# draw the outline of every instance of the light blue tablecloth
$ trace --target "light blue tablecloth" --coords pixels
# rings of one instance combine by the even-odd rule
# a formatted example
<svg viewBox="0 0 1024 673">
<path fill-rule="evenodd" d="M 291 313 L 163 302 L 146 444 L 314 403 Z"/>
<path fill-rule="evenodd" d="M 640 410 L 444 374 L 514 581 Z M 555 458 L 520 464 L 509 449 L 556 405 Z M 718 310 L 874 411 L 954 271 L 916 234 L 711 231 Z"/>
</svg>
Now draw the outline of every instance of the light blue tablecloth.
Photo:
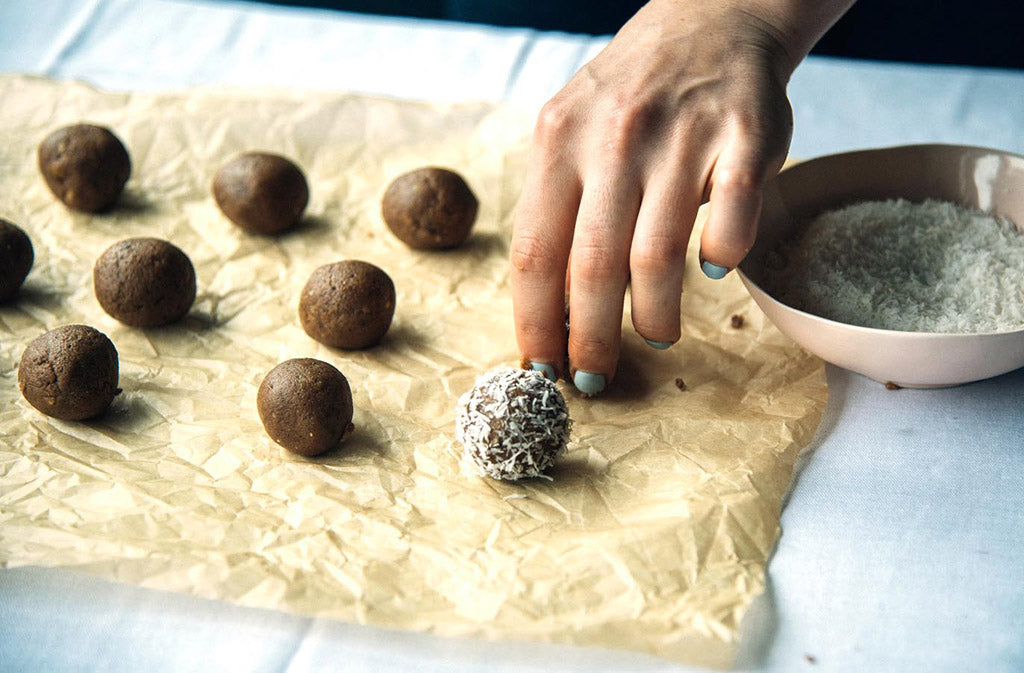
<svg viewBox="0 0 1024 673">
<path fill-rule="evenodd" d="M 750 614 L 738 667 L 760 671 L 1023 671 L 1024 659 L 1024 369 L 990 381 L 940 391 L 892 390 L 830 366 L 831 395 L 826 417 L 782 518 L 784 534 L 769 568 L 770 590 Z M 6 0 L 0 4 L 0 71 L 86 80 L 107 89 L 166 90 L 201 85 L 261 86 L 358 91 L 432 100 L 490 99 L 536 109 L 606 43 L 606 39 L 276 8 L 238 2 L 147 0 Z M 317 620 L 133 588 L 59 570 L 16 569 L 0 571 L 0 671 L 370 671 L 677 671 L 688 670 L 650 657 L 593 649 L 451 640 Z M 806 157 L 855 148 L 928 141 L 987 145 L 1024 153 L 1024 72 L 869 63 L 813 58 L 798 69 L 789 88 L 796 118 L 792 155 Z"/>
</svg>

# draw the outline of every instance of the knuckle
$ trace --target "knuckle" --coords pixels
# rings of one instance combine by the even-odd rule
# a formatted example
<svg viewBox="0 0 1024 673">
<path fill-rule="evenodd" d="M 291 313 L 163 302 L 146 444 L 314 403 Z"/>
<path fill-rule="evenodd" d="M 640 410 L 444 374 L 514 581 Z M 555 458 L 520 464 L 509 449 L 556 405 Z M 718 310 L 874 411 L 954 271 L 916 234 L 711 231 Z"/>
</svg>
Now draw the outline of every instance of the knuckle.
<svg viewBox="0 0 1024 673">
<path fill-rule="evenodd" d="M 731 193 L 739 193 L 746 194 L 758 192 L 761 188 L 764 179 L 762 170 L 755 166 L 746 163 L 739 166 L 723 166 L 716 170 L 715 179 L 715 186 Z"/>
<path fill-rule="evenodd" d="M 510 248 L 510 262 L 517 271 L 534 274 L 555 274 L 564 271 L 564 264 L 558 258 L 551 246 L 540 238 L 534 235 L 519 235 L 513 241 Z"/>
<path fill-rule="evenodd" d="M 632 272 L 636 275 L 647 275 L 657 277 L 665 276 L 675 271 L 684 262 L 686 251 L 686 243 L 671 237 L 652 237 L 636 243 L 631 253 L 630 266 Z"/>
<path fill-rule="evenodd" d="M 584 332 L 580 334 L 571 333 L 569 345 L 571 359 L 574 363 L 587 364 L 599 364 L 614 359 L 618 346 L 617 338 L 593 332 Z"/>
<path fill-rule="evenodd" d="M 678 310 L 674 314 L 662 313 L 657 317 L 651 317 L 633 310 L 632 323 L 636 332 L 643 337 L 660 341 L 676 342 L 680 337 L 679 316 Z"/>
<path fill-rule="evenodd" d="M 785 157 L 792 133 L 792 113 L 788 103 L 778 108 L 756 110 L 750 109 L 740 109 L 731 116 L 729 126 L 734 138 L 739 139 L 740 156 L 750 163 L 756 165 L 764 165 Z"/>
<path fill-rule="evenodd" d="M 627 94 L 619 94 L 612 102 L 610 109 L 604 121 L 604 140 L 603 147 L 606 154 L 615 159 L 623 159 L 629 157 L 635 150 L 636 145 L 643 132 L 650 114 L 649 106 L 645 102 Z"/>
<path fill-rule="evenodd" d="M 572 274 L 573 282 L 579 282 L 591 285 L 607 285 L 624 280 L 627 271 L 607 247 L 591 244 L 575 246 L 572 255 Z"/>
<path fill-rule="evenodd" d="M 548 146 L 562 142 L 569 134 L 569 130 L 573 123 L 573 106 L 563 98 L 557 96 L 546 102 L 539 112 L 535 128 L 535 134 L 536 140 L 539 144 Z"/>
<path fill-rule="evenodd" d="M 517 325 L 517 333 L 520 339 L 520 347 L 526 350 L 536 349 L 541 345 L 560 345 L 564 348 L 566 336 L 563 322 L 559 320 L 553 324 L 546 320 L 540 311 L 529 311 L 518 314 L 516 319 Z"/>
<path fill-rule="evenodd" d="M 768 135 L 768 128 L 769 124 L 763 115 L 753 110 L 745 108 L 741 108 L 733 113 L 730 120 L 732 129 L 742 137 L 753 138 L 760 138 Z"/>
</svg>

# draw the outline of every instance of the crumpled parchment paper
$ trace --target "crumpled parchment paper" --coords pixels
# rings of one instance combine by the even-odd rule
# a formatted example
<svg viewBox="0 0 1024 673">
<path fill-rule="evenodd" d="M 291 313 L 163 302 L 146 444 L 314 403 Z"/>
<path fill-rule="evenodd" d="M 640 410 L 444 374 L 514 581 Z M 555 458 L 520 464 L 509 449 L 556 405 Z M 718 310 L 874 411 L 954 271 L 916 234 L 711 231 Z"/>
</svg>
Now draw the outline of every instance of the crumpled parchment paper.
<svg viewBox="0 0 1024 673">
<path fill-rule="evenodd" d="M 608 394 L 588 401 L 563 384 L 576 425 L 569 453 L 552 472 L 553 479 L 504 484 L 480 478 L 462 464 L 454 436 L 455 403 L 477 375 L 496 365 L 516 364 L 507 269 L 508 240 L 532 122 L 526 115 L 489 104 L 440 106 L 346 95 L 195 91 L 172 95 L 101 93 L 79 84 L 3 76 L 0 92 L 0 215 L 20 224 L 34 240 L 37 261 L 18 302 L 0 308 L 0 564 L 60 566 L 149 587 L 318 616 L 451 635 L 550 641 L 632 649 L 697 664 L 729 666 L 745 609 L 764 586 L 765 565 L 779 533 L 779 513 L 798 453 L 812 438 L 827 399 L 823 366 L 768 325 L 735 278 L 708 282 L 691 259 L 686 280 L 683 339 L 667 352 L 652 351 L 627 325 L 619 375 Z M 120 353 L 122 394 L 105 417 L 85 423 L 61 422 L 36 413 L 17 392 L 16 367 L 26 343 L 49 328 L 72 322 L 91 324 L 110 336 Z M 283 359 L 319 357 L 341 368 L 354 388 L 356 432 L 342 449 L 317 459 L 290 456 L 266 437 L 255 410 L 256 389 L 266 372 Z M 102 311 L 91 292 L 91 266 L 104 248 L 125 237 L 165 237 L 188 252 L 197 270 L 199 293 L 190 316 L 178 326 L 143 331 L 120 325 Z M 396 320 L 381 346 L 350 353 L 321 347 L 302 332 L 296 310 L 300 290 L 314 267 L 343 258 L 366 259 L 386 269 L 398 287 Z M 35 146 L 50 130 L 80 120 L 108 125 L 125 141 L 133 161 L 133 175 L 119 208 L 92 217 L 68 211 L 50 195 L 36 169 Z M 412 252 L 392 236 L 379 217 L 379 198 L 391 177 L 427 163 L 462 171 L 482 202 L 477 227 L 467 247 L 449 252 Z M 251 148 L 284 153 L 305 168 L 312 192 L 302 228 L 276 239 L 246 235 L 220 215 L 208 190 L 212 174 L 233 153 Z M 741 329 L 729 325 L 734 313 L 745 317 Z"/>
</svg>

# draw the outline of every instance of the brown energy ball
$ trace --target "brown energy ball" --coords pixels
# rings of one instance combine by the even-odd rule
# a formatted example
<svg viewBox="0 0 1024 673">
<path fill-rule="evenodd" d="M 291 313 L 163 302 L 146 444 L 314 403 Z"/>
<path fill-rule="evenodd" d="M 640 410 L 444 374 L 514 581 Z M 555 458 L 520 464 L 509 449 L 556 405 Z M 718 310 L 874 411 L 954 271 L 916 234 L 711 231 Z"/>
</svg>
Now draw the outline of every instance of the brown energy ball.
<svg viewBox="0 0 1024 673">
<path fill-rule="evenodd" d="M 463 444 L 465 456 L 473 463 L 481 474 L 500 480 L 514 480 L 539 476 L 552 465 L 565 448 L 570 434 L 571 422 L 565 400 L 556 385 L 539 371 L 505 368 L 492 371 L 478 378 L 473 389 L 460 397 L 456 419 L 456 438 Z"/>
<path fill-rule="evenodd" d="M 49 331 L 30 342 L 22 356 L 18 372 L 19 387 L 26 400 L 39 411 L 47 415 L 66 420 L 82 420 L 94 417 L 106 411 L 113 399 L 121 391 L 118 387 L 118 356 L 115 347 L 105 335 L 91 327 L 83 325 L 67 325 Z"/>
<path fill-rule="evenodd" d="M 396 297 L 394 284 L 386 272 L 372 264 L 363 261 L 347 260 L 318 267 L 311 275 L 302 292 L 299 305 L 299 315 L 303 328 L 310 337 L 328 346 L 346 349 L 359 349 L 371 346 L 379 342 L 389 328 L 395 311 Z"/>
<path fill-rule="evenodd" d="M 136 327 L 153 327 L 165 325 L 178 321 L 189 311 L 196 296 L 196 277 L 191 261 L 181 249 L 164 240 L 152 238 L 132 238 L 115 243 L 100 256 L 94 266 L 93 279 L 96 297 L 103 309 L 110 315 L 124 324 Z"/>
<path fill-rule="evenodd" d="M 47 185 L 57 198 L 70 208 L 85 212 L 97 212 L 107 209 L 117 201 L 131 173 L 131 161 L 123 143 L 108 128 L 87 124 L 76 124 L 56 130 L 44 139 L 38 149 L 38 165 Z"/>
<path fill-rule="evenodd" d="M 459 174 L 447 169 L 435 167 L 427 167 L 411 171 L 398 177 L 389 185 L 382 199 L 382 216 L 388 226 L 397 237 L 411 247 L 418 249 L 443 249 L 461 245 L 468 237 L 477 216 L 478 201 L 468 185 Z"/>
<path fill-rule="evenodd" d="M 33 247 L 29 238 L 23 230 L 9 221 L 0 218 L 0 303 L 8 302 L 16 296 L 33 264 L 34 258 Z"/>
<path fill-rule="evenodd" d="M 352 429 L 353 403 L 349 384 L 345 376 L 332 365 L 316 359 L 303 358 L 289 360 L 279 364 L 268 373 L 259 388 L 257 398 L 258 413 L 269 436 L 277 443 L 291 452 L 306 456 L 314 456 L 337 447 Z"/>
<path fill-rule="evenodd" d="M 268 153 L 250 152 L 236 156 L 220 168 L 214 177 L 212 189 L 216 204 L 230 220 L 242 229 L 251 233 L 269 235 L 280 233 L 294 226 L 300 219 L 308 202 L 309 194 L 306 178 L 298 166 L 285 157 Z"/>
</svg>

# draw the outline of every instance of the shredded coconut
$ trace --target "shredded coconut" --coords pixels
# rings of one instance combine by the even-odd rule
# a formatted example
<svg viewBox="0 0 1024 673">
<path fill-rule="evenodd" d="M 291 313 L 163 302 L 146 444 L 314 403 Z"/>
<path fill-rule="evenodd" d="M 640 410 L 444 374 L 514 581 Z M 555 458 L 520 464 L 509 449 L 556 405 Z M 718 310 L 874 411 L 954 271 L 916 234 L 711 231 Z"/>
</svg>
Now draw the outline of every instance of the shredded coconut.
<svg viewBox="0 0 1024 673">
<path fill-rule="evenodd" d="M 763 278 L 765 289 L 779 300 L 798 309 L 844 323 L 893 330 L 948 333 L 977 333 L 1009 331 L 1024 328 L 1024 235 L 1009 220 L 947 202 L 930 200 L 917 204 L 902 200 L 864 202 L 824 213 L 811 221 L 799 238 L 769 255 Z"/>
<path fill-rule="evenodd" d="M 530 477 L 542 477 L 568 443 L 571 423 L 564 398 L 556 385 L 537 371 L 506 368 L 492 371 L 478 378 L 473 389 L 460 397 L 456 421 L 456 437 L 464 446 L 465 455 L 483 475 L 502 480 L 515 480 Z"/>
</svg>

